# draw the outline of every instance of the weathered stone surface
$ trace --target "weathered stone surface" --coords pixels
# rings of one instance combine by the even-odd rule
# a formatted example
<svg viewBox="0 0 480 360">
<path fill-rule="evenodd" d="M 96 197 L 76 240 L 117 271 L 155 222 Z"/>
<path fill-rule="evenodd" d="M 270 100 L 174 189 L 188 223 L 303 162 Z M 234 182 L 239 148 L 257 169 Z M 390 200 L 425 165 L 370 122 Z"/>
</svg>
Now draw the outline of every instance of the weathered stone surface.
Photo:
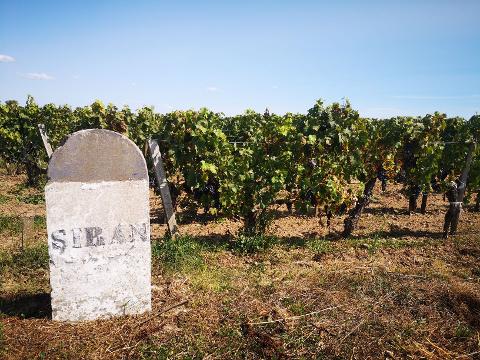
<svg viewBox="0 0 480 360">
<path fill-rule="evenodd" d="M 138 147 L 126 137 L 113 131 L 97 129 L 79 131 L 71 135 L 64 144 L 54 152 L 49 163 L 48 172 L 48 178 L 52 181 L 77 181 L 86 182 L 107 181 L 140 180 L 148 178 L 144 157 Z"/>
<path fill-rule="evenodd" d="M 52 290 L 52 316 L 54 320 L 87 320 L 118 315 L 142 313 L 151 309 L 151 262 L 148 177 L 145 161 L 139 149 L 126 137 L 106 130 L 85 130 L 72 135 L 63 146 L 55 151 L 49 166 L 50 180 L 45 189 L 47 212 L 47 225 L 50 261 L 50 279 Z M 75 159 L 84 156 L 83 160 Z"/>
</svg>

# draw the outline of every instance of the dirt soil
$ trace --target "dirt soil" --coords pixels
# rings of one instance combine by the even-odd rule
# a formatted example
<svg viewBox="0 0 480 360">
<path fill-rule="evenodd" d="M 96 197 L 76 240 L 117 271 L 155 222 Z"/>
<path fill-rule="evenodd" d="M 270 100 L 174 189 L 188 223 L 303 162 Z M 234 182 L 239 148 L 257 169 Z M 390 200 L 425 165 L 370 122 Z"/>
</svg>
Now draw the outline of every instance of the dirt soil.
<svg viewBox="0 0 480 360">
<path fill-rule="evenodd" d="M 41 199 L 42 191 L 22 188 L 23 177 L 0 175 L 0 214 L 2 218 L 0 233 L 0 290 L 0 355 L 7 359 L 345 359 L 480 359 L 480 214 L 467 207 L 462 213 L 457 235 L 445 240 L 441 237 L 444 216 L 447 205 L 440 194 L 430 196 L 426 214 L 406 214 L 407 201 L 400 193 L 400 185 L 391 185 L 384 194 L 376 187 L 372 202 L 360 220 L 359 227 L 351 239 L 340 239 L 344 217 L 335 217 L 329 230 L 320 226 L 318 218 L 290 213 L 281 206 L 276 209 L 277 217 L 269 232 L 278 240 L 270 249 L 247 255 L 231 249 L 231 244 L 242 222 L 223 219 L 213 219 L 203 215 L 189 216 L 185 210 L 180 212 L 180 233 L 191 236 L 189 241 L 199 248 L 199 259 L 178 267 L 167 266 L 158 258 L 154 259 L 152 272 L 153 294 L 153 312 L 144 315 L 77 323 L 54 322 L 50 319 L 48 265 L 33 249 L 46 245 L 45 206 Z M 165 230 L 160 199 L 151 192 L 152 243 L 162 242 Z M 9 225 L 9 221 L 20 218 L 24 231 Z"/>
</svg>

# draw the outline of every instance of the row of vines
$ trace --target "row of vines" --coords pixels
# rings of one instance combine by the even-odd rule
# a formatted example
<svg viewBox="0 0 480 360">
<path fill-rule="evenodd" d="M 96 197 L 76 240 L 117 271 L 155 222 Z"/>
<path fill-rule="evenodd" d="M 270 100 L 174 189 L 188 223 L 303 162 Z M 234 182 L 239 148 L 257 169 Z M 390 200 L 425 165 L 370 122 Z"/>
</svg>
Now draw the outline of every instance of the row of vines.
<svg viewBox="0 0 480 360">
<path fill-rule="evenodd" d="M 266 112 L 262 114 L 249 110 L 243 114 L 231 117 L 205 109 L 182 111 L 160 114 L 147 107 L 134 111 L 126 107 L 120 109 L 113 105 L 105 106 L 98 101 L 89 106 L 74 108 L 49 104 L 40 107 L 30 96 L 24 106 L 13 100 L 0 103 L 0 160 L 10 173 L 26 172 L 29 185 L 36 186 L 44 180 L 48 160 L 38 130 L 38 124 L 44 124 L 53 148 L 59 147 L 70 133 L 86 128 L 106 128 L 125 134 L 141 148 L 145 149 L 145 141 L 151 137 L 159 140 L 174 199 L 184 198 L 192 210 L 202 209 L 209 214 L 243 219 L 245 233 L 256 234 L 265 232 L 272 220 L 272 205 L 283 203 L 291 210 L 315 213 L 329 221 L 332 216 L 346 213 L 344 236 L 349 236 L 353 231 L 363 210 L 368 204 L 375 184 L 380 181 L 383 189 L 392 181 L 403 184 L 403 191 L 409 203 L 409 211 L 416 211 L 418 198 L 422 199 L 421 211 L 425 212 L 428 196 L 432 191 L 446 193 L 450 203 L 475 202 L 478 211 L 480 180 L 480 147 L 475 145 L 480 137 L 480 116 L 476 115 L 468 120 L 439 113 L 422 117 L 396 117 L 388 119 L 372 119 L 360 117 L 349 103 L 325 105 L 319 100 L 304 114 L 288 113 L 282 116 Z M 452 233 L 457 228 L 453 220 Z"/>
</svg>

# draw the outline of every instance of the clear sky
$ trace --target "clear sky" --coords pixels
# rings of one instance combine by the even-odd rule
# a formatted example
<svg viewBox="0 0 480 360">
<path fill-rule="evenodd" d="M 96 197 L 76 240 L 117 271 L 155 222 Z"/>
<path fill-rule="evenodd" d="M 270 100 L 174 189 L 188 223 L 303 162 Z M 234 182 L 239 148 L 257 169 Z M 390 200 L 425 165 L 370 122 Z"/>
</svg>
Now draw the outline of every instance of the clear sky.
<svg viewBox="0 0 480 360">
<path fill-rule="evenodd" d="M 41 104 L 52 102 L 59 104 L 88 105 L 96 99 L 134 108 L 151 104 L 160 112 L 204 106 L 228 114 L 241 113 L 248 107 L 262 112 L 267 107 L 274 112 L 305 112 L 319 97 L 330 103 L 347 97 L 363 116 L 420 115 L 437 110 L 448 114 L 469 117 L 480 110 L 480 0 L 469 0 L 297 1 L 176 1 L 110 0 L 43 1 L 0 0 L 0 100 L 17 99 L 23 103 L 29 93 Z"/>
</svg>

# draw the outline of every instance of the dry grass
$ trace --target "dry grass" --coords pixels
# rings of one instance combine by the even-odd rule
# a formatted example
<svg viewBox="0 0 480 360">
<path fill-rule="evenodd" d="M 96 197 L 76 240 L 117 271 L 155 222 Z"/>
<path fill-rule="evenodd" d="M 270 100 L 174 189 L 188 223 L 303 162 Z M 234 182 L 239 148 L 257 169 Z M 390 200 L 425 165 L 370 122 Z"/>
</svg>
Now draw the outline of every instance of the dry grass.
<svg viewBox="0 0 480 360">
<path fill-rule="evenodd" d="M 19 250 L 21 230 L 0 230 L 1 249 L 0 352 L 6 359 L 164 359 L 168 358 L 245 359 L 265 358 L 368 359 L 480 359 L 480 214 L 469 212 L 462 214 L 459 235 L 446 241 L 440 238 L 443 212 L 447 206 L 438 195 L 431 199 L 427 214 L 408 216 L 405 211 L 406 201 L 398 195 L 398 188 L 392 187 L 385 195 L 378 192 L 355 237 L 349 240 L 338 240 L 337 232 L 341 230 L 342 218 L 334 219 L 331 232 L 318 226 L 318 220 L 304 216 L 289 216 L 282 208 L 271 230 L 276 243 L 266 250 L 248 255 L 235 250 L 231 234 L 237 233 L 240 223 L 224 220 L 205 222 L 185 218 L 181 226 L 181 232 L 192 236 L 183 238 L 178 245 L 161 243 L 166 227 L 158 223 L 159 201 L 152 196 L 152 213 L 154 250 L 153 275 L 153 310 L 150 314 L 75 324 L 54 322 L 49 319 L 49 291 L 44 225 L 40 219 L 44 214 L 44 204 L 25 204 L 11 191 L 18 188 L 23 178 L 2 176 L 6 184 L 0 191 L 3 201 L 0 206 L 2 216 L 37 216 L 36 225 L 31 228 L 24 251 Z M 35 198 L 35 191 L 28 189 L 19 191 Z"/>
</svg>

